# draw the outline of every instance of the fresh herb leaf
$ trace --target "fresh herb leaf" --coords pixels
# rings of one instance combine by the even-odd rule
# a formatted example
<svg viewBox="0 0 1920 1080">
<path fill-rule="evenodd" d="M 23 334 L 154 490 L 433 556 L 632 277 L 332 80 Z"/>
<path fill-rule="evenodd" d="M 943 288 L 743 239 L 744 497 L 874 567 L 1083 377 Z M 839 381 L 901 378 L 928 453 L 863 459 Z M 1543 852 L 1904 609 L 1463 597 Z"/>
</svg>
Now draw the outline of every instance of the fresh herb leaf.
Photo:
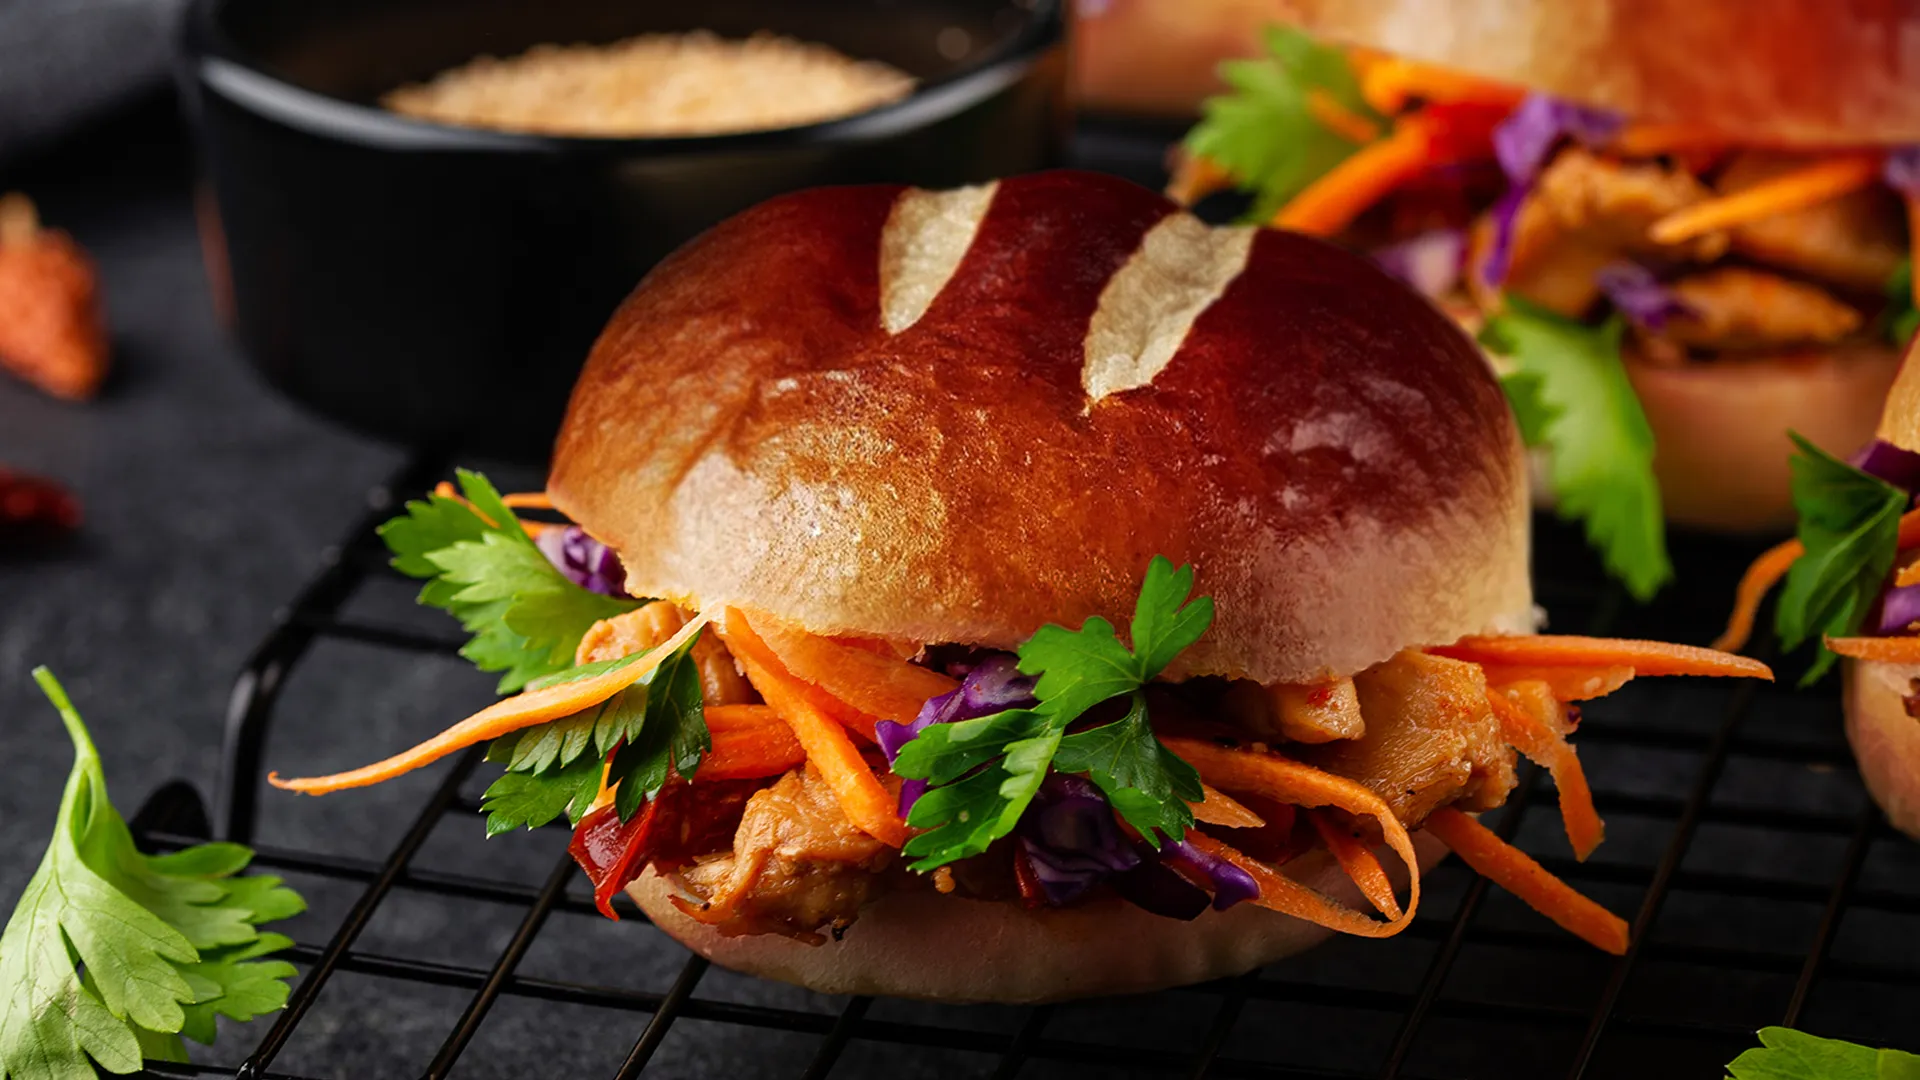
<svg viewBox="0 0 1920 1080">
<path fill-rule="evenodd" d="M 1817 1037 L 1784 1027 L 1767 1027 L 1757 1033 L 1763 1046 L 1745 1051 L 1726 1067 L 1729 1080 L 1909 1080 L 1920 1075 L 1920 1056 L 1893 1049 L 1876 1050 L 1840 1040 Z"/>
<path fill-rule="evenodd" d="M 487 789 L 482 802 L 489 837 L 520 828 L 539 828 L 564 813 L 576 825 L 600 793 L 603 770 L 607 784 L 620 786 L 616 804 L 622 820 L 629 820 L 644 802 L 657 794 L 673 773 L 691 780 L 702 757 L 711 750 L 711 735 L 705 723 L 699 670 L 690 653 L 701 635 L 697 632 L 636 682 L 599 705 L 495 739 L 486 756 L 510 770 Z M 618 659 L 587 664 L 537 680 L 534 689 L 601 674 L 651 655 L 646 651 Z"/>
<path fill-rule="evenodd" d="M 1513 369 L 1502 380 L 1526 443 L 1548 449 L 1550 475 L 1560 517 L 1584 521 L 1588 542 L 1598 550 L 1608 571 L 1622 582 L 1636 599 L 1647 602 L 1673 575 L 1666 548 L 1659 486 L 1653 471 L 1654 441 L 1644 413 L 1627 377 L 1619 349 L 1625 324 L 1617 315 L 1597 328 L 1574 322 L 1509 293 L 1504 310 L 1489 319 L 1479 335 L 1482 345 L 1510 361 Z"/>
<path fill-rule="evenodd" d="M 1194 821 L 1188 803 L 1202 797 L 1198 775 L 1153 736 L 1142 688 L 1204 634 L 1214 615 L 1210 598 L 1189 600 L 1194 572 L 1156 556 L 1143 582 L 1131 628 L 1132 649 L 1119 643 L 1113 626 L 1101 617 L 1089 618 L 1077 632 L 1051 625 L 1041 628 L 1018 649 L 1020 672 L 1038 676 L 1033 710 L 1016 709 L 957 723 L 931 725 L 900 750 L 892 769 L 899 776 L 926 780 L 933 786 L 914 804 L 907 823 L 923 831 L 908 842 L 904 853 L 919 857 L 911 868 L 923 872 L 985 851 L 990 844 L 1011 832 L 1050 769 L 1087 773 L 1128 822 L 1157 845 L 1161 833 L 1178 840 Z M 1068 736 L 1068 728 L 1088 711 L 1116 698 L 1129 698 L 1131 708 L 1120 720 Z"/>
<path fill-rule="evenodd" d="M 1356 75 L 1342 49 L 1319 44 L 1297 29 L 1275 26 L 1266 32 L 1267 57 L 1224 62 L 1218 70 L 1231 92 L 1205 101 L 1201 120 L 1186 137 L 1186 150 L 1227 170 L 1240 188 L 1255 193 L 1248 220 L 1265 222 L 1298 193 L 1353 154 L 1362 145 L 1328 129 L 1317 119 L 1311 101 L 1317 92 L 1351 114 L 1373 123 L 1384 133 L 1389 124 L 1364 101 Z"/>
<path fill-rule="evenodd" d="M 1920 309 L 1915 308 L 1913 288 L 1913 264 L 1910 257 L 1904 257 L 1886 282 L 1885 291 L 1888 302 L 1883 317 L 1888 338 L 1896 346 L 1905 347 L 1920 329 Z"/>
<path fill-rule="evenodd" d="M 596 622 L 637 608 L 639 601 L 608 597 L 573 584 L 536 547 L 490 482 L 479 474 L 461 469 L 456 475 L 465 501 L 438 494 L 407 503 L 406 514 L 386 522 L 378 532 L 394 554 L 395 569 L 426 581 L 418 601 L 450 612 L 472 636 L 461 653 L 482 670 L 503 672 L 498 689 L 503 694 L 520 689 L 541 676 L 569 669 L 582 635 Z"/>
<path fill-rule="evenodd" d="M 1150 728 L 1145 694 L 1135 692 L 1128 712 L 1121 720 L 1063 737 L 1053 760 L 1054 767 L 1063 772 L 1085 774 L 1104 792 L 1117 811 L 1156 847 L 1160 831 L 1178 839 L 1194 821 L 1189 803 L 1200 801 L 1204 795 L 1198 771 L 1163 746 Z"/>
<path fill-rule="evenodd" d="M 1796 433 L 1788 433 L 1799 451 L 1790 459 L 1794 503 L 1799 516 L 1797 535 L 1806 552 L 1792 565 L 1776 607 L 1775 628 L 1784 648 L 1793 650 L 1814 636 L 1848 637 L 1859 629 L 1882 587 L 1897 555 L 1899 520 L 1909 501 L 1905 492 L 1830 455 Z M 1807 686 L 1825 674 L 1837 658 L 1823 647 L 1801 683 Z"/>
<path fill-rule="evenodd" d="M 119 1074 L 135 1071 L 145 1057 L 184 1060 L 179 1035 L 210 1043 L 215 1035 L 213 1012 L 249 1016 L 284 1004 L 291 965 L 263 957 L 290 944 L 283 936 L 259 933 L 258 924 L 305 910 L 303 900 L 273 877 L 232 877 L 245 867 L 252 854 L 236 844 L 208 844 L 161 856 L 143 855 L 108 797 L 101 761 L 83 722 L 56 679 L 42 667 L 33 674 L 63 720 L 76 752 L 49 847 L 0 937 L 0 1080 L 92 1080 L 98 1068 Z"/>
</svg>

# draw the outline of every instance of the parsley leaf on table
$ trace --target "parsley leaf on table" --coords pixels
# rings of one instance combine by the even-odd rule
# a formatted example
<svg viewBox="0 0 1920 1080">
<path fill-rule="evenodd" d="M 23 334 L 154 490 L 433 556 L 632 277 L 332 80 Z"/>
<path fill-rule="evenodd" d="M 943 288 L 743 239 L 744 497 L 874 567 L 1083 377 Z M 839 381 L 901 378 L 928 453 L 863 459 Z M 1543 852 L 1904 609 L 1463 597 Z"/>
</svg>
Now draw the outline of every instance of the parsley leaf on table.
<svg viewBox="0 0 1920 1080">
<path fill-rule="evenodd" d="M 91 1080 L 97 1067 L 113 1073 L 132 1073 L 146 1057 L 185 1060 L 180 1035 L 209 1044 L 216 1033 L 214 1013 L 244 1018 L 284 1005 L 292 965 L 264 957 L 291 944 L 281 935 L 260 933 L 258 924 L 304 911 L 304 902 L 275 877 L 234 877 L 251 859 L 251 852 L 235 844 L 204 844 L 161 857 L 142 854 L 108 797 L 101 761 L 83 722 L 54 677 L 42 667 L 33 674 L 65 723 L 76 753 L 49 847 L 0 937 L 0 1080 Z"/>
<path fill-rule="evenodd" d="M 460 653 L 482 670 L 503 672 L 498 689 L 505 694 L 521 689 L 538 677 L 569 669 L 581 638 L 595 622 L 635 609 L 640 602 L 598 594 L 573 583 L 541 553 L 491 483 L 478 473 L 460 469 L 456 475 L 465 501 L 436 493 L 407 504 L 407 513 L 383 524 L 378 532 L 394 555 L 393 567 L 410 576 L 427 579 L 418 601 L 452 613 L 473 636 Z"/>
<path fill-rule="evenodd" d="M 1913 1080 L 1920 1075 L 1920 1056 L 1893 1049 L 1877 1050 L 1839 1040 L 1817 1037 L 1784 1027 L 1767 1027 L 1757 1032 L 1763 1047 L 1748 1049 L 1726 1067 L 1730 1080 Z"/>
<path fill-rule="evenodd" d="M 1653 472 L 1654 442 L 1650 427 L 1625 371 L 1620 348 L 1624 324 L 1617 315 L 1595 329 L 1508 294 L 1505 309 L 1488 319 L 1479 336 L 1484 347 L 1510 361 L 1513 370 L 1501 379 L 1527 445 L 1546 447 L 1559 517 L 1583 520 L 1588 542 L 1599 551 L 1606 569 L 1639 601 L 1649 600 L 1673 575 L 1666 548 L 1659 486 Z"/>
<path fill-rule="evenodd" d="M 1796 433 L 1788 433 L 1799 451 L 1791 458 L 1793 501 L 1799 517 L 1797 535 L 1806 552 L 1791 566 L 1776 607 L 1775 628 L 1784 649 L 1792 650 L 1814 636 L 1846 637 L 1858 631 L 1892 567 L 1898 545 L 1899 520 L 1910 501 L 1905 492 L 1830 455 Z M 1802 681 L 1805 686 L 1820 678 L 1837 660 L 1825 647 Z"/>
<path fill-rule="evenodd" d="M 1348 59 L 1340 49 L 1319 44 L 1297 29 L 1275 26 L 1266 31 L 1267 57 L 1224 62 L 1219 73 L 1232 92 L 1205 101 L 1202 119 L 1186 137 L 1186 150 L 1226 169 L 1240 188 L 1256 193 L 1249 220 L 1266 221 L 1299 192 L 1354 153 L 1360 145 L 1328 129 L 1316 117 L 1310 102 L 1316 91 L 1354 115 L 1375 122 L 1383 132 L 1388 123 L 1367 105 Z"/>
<path fill-rule="evenodd" d="M 1160 833 L 1178 840 L 1193 820 L 1189 802 L 1201 799 L 1198 773 L 1162 745 L 1151 731 L 1143 688 L 1207 630 L 1214 613 L 1210 597 L 1188 600 L 1194 583 L 1192 567 L 1175 568 L 1163 557 L 1154 557 L 1143 582 L 1131 627 L 1132 649 L 1120 643 L 1110 622 L 1090 617 L 1077 632 L 1049 624 L 1037 631 L 1018 649 L 1020 672 L 1039 676 L 1034 692 L 1039 704 L 962 722 L 931 725 L 902 747 L 892 769 L 900 776 L 927 780 L 933 786 L 915 802 L 907 823 L 926 830 L 909 841 L 904 853 L 920 857 L 911 867 L 923 872 L 985 851 L 992 842 L 1012 832 L 1050 768 L 1089 775 L 1125 820 L 1157 846 Z M 1067 729 L 1091 709 L 1115 699 L 1127 699 L 1129 710 L 1120 719 L 1069 735 Z"/>
<path fill-rule="evenodd" d="M 624 822 L 665 785 L 671 773 L 691 780 L 701 759 L 711 748 L 711 736 L 705 722 L 699 669 L 689 654 L 701 635 L 694 634 L 640 680 L 601 704 L 494 740 L 486 756 L 509 769 L 484 793 L 482 809 L 488 814 L 487 830 L 489 837 L 519 828 L 538 828 L 564 814 L 576 825 L 599 794 L 604 766 L 606 783 L 620 785 L 615 806 Z M 547 686 L 604 672 L 648 656 L 645 652 L 628 657 L 584 665 L 539 680 Z"/>
</svg>

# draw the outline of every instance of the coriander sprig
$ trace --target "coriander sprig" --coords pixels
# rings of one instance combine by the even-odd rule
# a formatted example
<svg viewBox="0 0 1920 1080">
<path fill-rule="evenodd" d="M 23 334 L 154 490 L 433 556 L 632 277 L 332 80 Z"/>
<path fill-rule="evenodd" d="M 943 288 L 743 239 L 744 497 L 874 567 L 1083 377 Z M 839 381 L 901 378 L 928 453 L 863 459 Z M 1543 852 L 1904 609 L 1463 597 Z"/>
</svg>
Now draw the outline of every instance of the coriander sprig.
<svg viewBox="0 0 1920 1080">
<path fill-rule="evenodd" d="M 1906 492 L 1832 456 L 1797 433 L 1788 433 L 1798 451 L 1790 460 L 1794 504 L 1799 517 L 1797 534 L 1805 553 L 1793 563 L 1775 609 L 1776 631 L 1784 648 L 1791 651 L 1814 636 L 1848 637 L 1858 630 L 1879 594 L 1896 557 L 1900 519 L 1910 500 Z M 1806 686 L 1821 677 L 1838 658 L 1823 647 L 1801 683 Z"/>
<path fill-rule="evenodd" d="M 1111 622 L 1092 617 L 1076 632 L 1052 625 L 1041 628 L 1018 649 L 1020 672 L 1039 676 L 1034 692 L 1038 705 L 956 723 L 930 725 L 900 750 L 893 767 L 898 776 L 926 780 L 933 786 L 915 802 L 907 823 L 926 831 L 910 840 L 903 851 L 918 858 L 912 868 L 924 872 L 985 851 L 994 841 L 1009 834 L 1034 797 L 1049 768 L 1087 775 L 1106 795 L 1123 818 L 1156 846 L 1161 834 L 1178 841 L 1194 820 L 1189 805 L 1203 794 L 1194 768 L 1167 750 L 1152 733 L 1144 688 L 1208 630 L 1213 616 L 1212 600 L 1203 596 L 1188 602 L 1194 579 L 1192 568 L 1155 556 L 1143 582 L 1130 628 L 1131 648 L 1120 643 Z M 1117 699 L 1128 703 L 1123 717 L 1070 735 L 1067 729 L 1094 708 Z"/>
<path fill-rule="evenodd" d="M 410 576 L 427 579 L 418 602 L 450 612 L 473 637 L 460 652 L 482 670 L 502 672 L 499 693 L 517 691 L 538 677 L 569 669 L 581 638 L 595 622 L 635 609 L 641 602 L 598 594 L 573 583 L 536 546 L 490 482 L 480 473 L 458 470 L 457 479 L 465 501 L 436 493 L 407 504 L 407 513 L 382 525 L 379 534 L 394 554 L 393 567 Z"/>
<path fill-rule="evenodd" d="M 260 932 L 259 925 L 304 911 L 304 900 L 272 876 L 237 876 L 253 855 L 241 845 L 211 842 L 159 857 L 142 854 L 108 796 L 101 759 L 81 718 L 57 680 L 43 667 L 32 673 L 67 728 L 76 754 L 48 848 L 0 937 L 0 1080 L 91 1080 L 98 1068 L 115 1074 L 138 1070 L 144 1058 L 185 1061 L 181 1036 L 210 1044 L 216 1033 L 216 1013 L 243 1020 L 284 1006 L 293 966 L 267 957 L 291 944 L 282 935 Z"/>
</svg>

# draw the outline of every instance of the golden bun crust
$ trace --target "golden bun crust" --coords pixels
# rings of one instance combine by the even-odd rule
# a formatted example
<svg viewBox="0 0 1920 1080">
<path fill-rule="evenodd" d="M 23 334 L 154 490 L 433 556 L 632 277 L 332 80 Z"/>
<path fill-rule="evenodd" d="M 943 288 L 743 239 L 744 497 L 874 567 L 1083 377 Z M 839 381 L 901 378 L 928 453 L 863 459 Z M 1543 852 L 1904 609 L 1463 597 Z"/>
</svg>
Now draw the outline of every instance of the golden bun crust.
<svg viewBox="0 0 1920 1080">
<path fill-rule="evenodd" d="M 1791 498 L 1788 429 L 1798 432 L 1820 446 L 1843 456 L 1870 441 L 1900 360 L 1891 348 L 1864 344 L 1815 352 L 1750 359 L 1719 358 L 1709 362 L 1670 366 L 1652 364 L 1627 354 L 1627 371 L 1653 431 L 1656 449 L 1655 466 L 1667 519 L 1684 525 L 1731 531 L 1778 531 L 1791 529 L 1796 519 Z"/>
<path fill-rule="evenodd" d="M 1302 951 L 1323 941 L 1332 931 L 1248 903 L 1187 922 L 1161 917 L 1116 900 L 1072 908 L 1029 910 L 1012 903 L 989 903 L 924 892 L 889 894 L 865 908 L 841 940 L 813 947 L 774 935 L 726 937 L 680 913 L 668 900 L 672 886 L 650 869 L 626 889 L 651 920 L 691 950 L 736 971 L 795 984 L 823 993 L 869 994 L 953 1002 L 1033 1003 L 1099 995 L 1137 993 L 1233 976 Z M 1315 852 L 1287 864 L 1287 874 L 1349 906 L 1366 907 L 1357 889 L 1325 852 Z M 1424 873 L 1446 856 L 1445 846 L 1422 832 L 1412 836 Z M 1383 850 L 1382 858 L 1398 888 L 1405 888 L 1405 867 Z"/>
<path fill-rule="evenodd" d="M 1847 659 L 1843 662 L 1846 732 L 1868 790 L 1896 828 L 1920 840 L 1920 721 L 1907 713 L 1903 698 L 1914 692 L 1914 680 L 1920 677 L 1920 665 L 1904 665 Z"/>
<path fill-rule="evenodd" d="M 1219 611 L 1212 630 L 1173 672 L 1292 682 L 1358 671 L 1408 646 L 1531 628 L 1525 459 L 1501 390 L 1470 341 L 1430 305 L 1361 257 L 1289 232 L 1209 229 L 1149 190 L 1100 174 L 1055 171 L 940 195 L 888 187 L 821 189 L 775 199 L 720 225 L 663 262 L 622 306 L 592 351 L 560 434 L 548 487 L 557 506 L 622 555 L 631 591 L 701 609 L 721 602 L 768 613 L 810 631 L 1011 648 L 1047 622 L 1076 625 L 1095 614 L 1124 625 L 1151 556 L 1192 564 Z"/>
<path fill-rule="evenodd" d="M 1639 120 L 1703 124 L 1752 142 L 1813 145 L 1910 142 L 1920 139 L 1920 95 L 1913 92 L 1920 69 L 1920 0 L 1447 0 L 1281 0 L 1286 18 L 1328 38 L 1383 50 L 1619 110 Z"/>
</svg>

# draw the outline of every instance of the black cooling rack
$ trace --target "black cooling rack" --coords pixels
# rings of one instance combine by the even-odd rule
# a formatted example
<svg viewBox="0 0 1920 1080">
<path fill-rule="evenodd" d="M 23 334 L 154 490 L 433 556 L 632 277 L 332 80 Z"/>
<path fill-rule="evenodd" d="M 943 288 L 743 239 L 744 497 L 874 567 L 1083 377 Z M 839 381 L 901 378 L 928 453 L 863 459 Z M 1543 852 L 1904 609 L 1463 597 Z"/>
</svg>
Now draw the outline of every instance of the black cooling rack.
<svg viewBox="0 0 1920 1080">
<path fill-rule="evenodd" d="M 325 998 L 364 992 L 365 979 L 435 987 L 466 999 L 450 1024 L 421 1030 L 416 1045 L 385 1047 L 393 1076 L 445 1077 L 485 1063 L 463 1055 L 502 1003 L 557 1010 L 553 1024 L 620 1030 L 627 1050 L 607 1075 L 644 1076 L 676 1025 L 698 1027 L 709 1040 L 776 1031 L 779 1049 L 730 1071 L 749 1076 L 867 1075 L 878 1061 L 913 1061 L 916 1076 L 1127 1075 L 1313 1077 L 1715 1077 L 1760 1026 L 1783 1022 L 1832 1035 L 1920 1050 L 1920 849 L 1891 831 L 1862 792 L 1844 741 L 1833 683 L 1798 693 L 1788 671 L 1779 685 L 1645 679 L 1588 709 L 1577 739 L 1611 836 L 1590 864 L 1570 860 L 1549 785 L 1529 771 L 1507 808 L 1489 820 L 1568 881 L 1633 919 L 1633 950 L 1618 960 L 1595 952 L 1451 863 L 1432 873 L 1419 919 L 1390 942 L 1343 940 L 1250 976 L 1148 997 L 1012 1010 L 930 1006 L 845 997 L 813 1009 L 768 1002 L 752 981 L 720 973 L 645 927 L 621 928 L 659 976 L 652 984 L 603 985 L 521 972 L 535 943 L 581 933 L 600 919 L 566 853 L 564 829 L 535 835 L 552 869 L 540 883 L 491 875 L 484 859 L 457 873 L 422 867 L 415 859 L 442 820 L 477 835 L 474 751 L 442 770 L 412 817 L 380 831 L 392 848 L 360 857 L 260 842 L 257 867 L 345 891 L 351 902 L 290 953 L 303 972 L 285 1012 L 228 1031 L 231 1065 L 155 1066 L 161 1076 L 306 1077 L 281 1054 Z M 164 850 L 211 836 L 255 843 L 263 821 L 294 801 L 273 792 L 263 804 L 263 746 L 300 682 L 289 680 L 318 643 L 345 642 L 382 654 L 440 656 L 456 644 L 446 636 L 352 614 L 357 594 L 393 583 L 374 526 L 444 474 L 444 461 L 420 457 L 370 496 L 370 506 L 254 652 L 235 685 L 228 719 L 223 784 L 211 826 L 197 796 L 182 784 L 161 789 L 134 822 L 145 843 Z M 1675 538 L 1681 581 L 1652 607 L 1634 607 L 1605 585 L 1575 536 L 1543 519 L 1537 540 L 1537 596 L 1559 630 L 1708 639 L 1750 549 L 1701 538 Z M 368 945 L 365 931 L 386 905 L 431 905 L 453 922 L 481 904 L 518 911 L 520 920 L 487 965 L 424 959 Z"/>
</svg>

